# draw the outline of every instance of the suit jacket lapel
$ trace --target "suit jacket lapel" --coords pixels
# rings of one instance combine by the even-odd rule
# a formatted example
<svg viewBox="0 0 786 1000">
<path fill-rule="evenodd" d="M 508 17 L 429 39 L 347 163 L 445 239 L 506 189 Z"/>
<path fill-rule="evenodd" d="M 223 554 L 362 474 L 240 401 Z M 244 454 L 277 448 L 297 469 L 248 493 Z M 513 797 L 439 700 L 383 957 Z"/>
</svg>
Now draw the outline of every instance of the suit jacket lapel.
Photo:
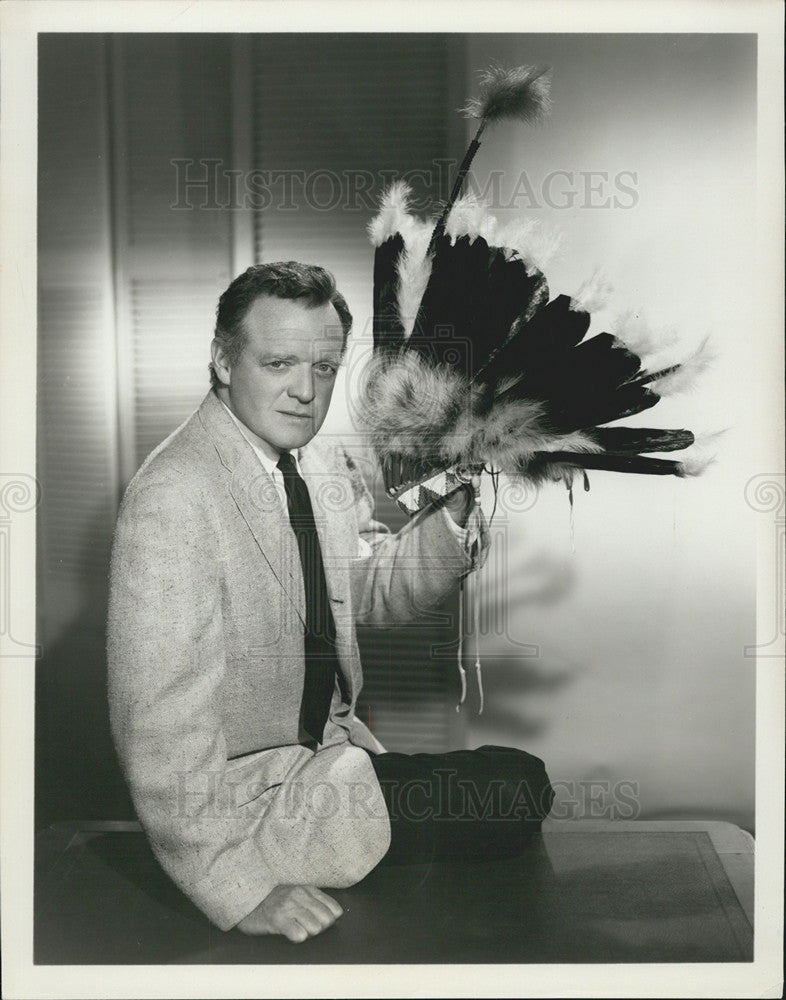
<svg viewBox="0 0 786 1000">
<path fill-rule="evenodd" d="M 199 415 L 204 427 L 214 444 L 222 463 L 231 477 L 229 485 L 230 493 L 275 576 L 288 596 L 301 620 L 305 623 L 305 604 L 302 577 L 299 570 L 299 556 L 295 539 L 275 485 L 217 396 L 211 391 L 200 406 Z"/>
<path fill-rule="evenodd" d="M 230 492 L 259 547 L 304 625 L 306 621 L 304 588 L 296 539 L 273 482 L 217 396 L 211 391 L 200 406 L 199 416 L 218 453 L 222 463 L 231 477 Z M 351 486 L 326 461 L 319 447 L 310 445 L 301 451 L 299 461 L 301 473 L 309 489 L 324 563 L 327 588 L 333 607 L 337 628 L 348 642 L 351 638 L 351 625 L 347 618 L 351 608 L 348 560 L 356 554 L 358 542 L 353 519 L 348 515 L 352 502 Z M 342 663 L 342 671 L 352 694 L 360 685 L 360 677 L 354 677 L 346 664 Z"/>
</svg>

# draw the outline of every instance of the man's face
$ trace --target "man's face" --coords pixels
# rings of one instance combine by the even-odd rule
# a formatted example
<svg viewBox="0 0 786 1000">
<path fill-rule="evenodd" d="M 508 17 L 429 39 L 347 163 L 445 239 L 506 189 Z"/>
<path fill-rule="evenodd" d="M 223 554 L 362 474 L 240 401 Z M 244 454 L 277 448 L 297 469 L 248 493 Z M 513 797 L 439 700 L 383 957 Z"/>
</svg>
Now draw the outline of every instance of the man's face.
<svg viewBox="0 0 786 1000">
<path fill-rule="evenodd" d="M 260 296 L 251 306 L 244 319 L 248 340 L 238 360 L 230 365 L 220 346 L 214 340 L 213 351 L 214 366 L 220 382 L 219 395 L 241 422 L 258 437 L 277 451 L 294 450 L 307 444 L 322 426 L 330 403 L 343 350 L 343 336 L 339 316 L 331 303 L 311 308 L 302 301 Z"/>
</svg>

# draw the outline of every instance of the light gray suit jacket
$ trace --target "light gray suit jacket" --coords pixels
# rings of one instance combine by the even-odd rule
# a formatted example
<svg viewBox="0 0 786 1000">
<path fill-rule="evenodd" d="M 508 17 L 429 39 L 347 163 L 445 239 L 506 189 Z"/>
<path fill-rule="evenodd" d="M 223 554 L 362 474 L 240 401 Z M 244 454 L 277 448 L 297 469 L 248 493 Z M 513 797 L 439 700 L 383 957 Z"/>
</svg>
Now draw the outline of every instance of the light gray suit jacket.
<svg viewBox="0 0 786 1000">
<path fill-rule="evenodd" d="M 315 439 L 301 454 L 301 470 L 312 497 L 336 627 L 344 698 L 337 683 L 323 745 L 316 753 L 301 744 L 298 723 L 304 674 L 304 593 L 296 542 L 273 482 L 217 397 L 211 391 L 195 414 L 149 456 L 129 486 L 120 509 L 113 548 L 108 626 L 108 686 L 113 737 L 140 821 L 164 870 L 216 925 L 227 930 L 253 910 L 276 884 L 351 885 L 367 874 L 387 852 L 390 834 L 389 819 L 368 753 L 384 749 L 353 713 L 362 680 L 354 623 L 385 625 L 411 620 L 445 598 L 471 563 L 440 512 L 425 511 L 394 536 L 372 519 L 372 501 L 356 468 L 341 449 Z"/>
</svg>

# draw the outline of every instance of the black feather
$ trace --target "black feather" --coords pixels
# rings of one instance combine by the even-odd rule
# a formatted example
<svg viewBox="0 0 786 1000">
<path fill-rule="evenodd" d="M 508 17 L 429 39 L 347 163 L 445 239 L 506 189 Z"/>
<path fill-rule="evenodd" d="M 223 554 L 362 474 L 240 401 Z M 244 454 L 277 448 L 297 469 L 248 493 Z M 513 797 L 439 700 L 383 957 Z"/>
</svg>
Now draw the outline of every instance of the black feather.
<svg viewBox="0 0 786 1000">
<path fill-rule="evenodd" d="M 490 247 L 482 237 L 460 237 L 452 246 L 449 237 L 443 236 L 436 241 L 435 256 L 429 281 L 421 302 L 412 336 L 407 347 L 418 351 L 435 364 L 447 363 L 471 379 L 486 365 L 490 357 L 508 338 L 511 326 L 527 310 L 545 281 L 539 272 L 529 276 L 521 259 L 507 259 L 501 250 Z"/>
<path fill-rule="evenodd" d="M 580 405 L 578 401 L 566 410 L 567 427 L 575 428 L 590 428 L 640 413 L 656 405 L 661 396 L 647 389 L 635 386 L 621 386 L 609 394 L 582 400 Z"/>
<path fill-rule="evenodd" d="M 584 432 L 607 452 L 619 455 L 633 455 L 645 453 L 678 451 L 689 447 L 695 443 L 695 438 L 692 432 L 682 429 L 678 430 L 645 428 L 603 427 Z"/>
<path fill-rule="evenodd" d="M 524 474 L 544 478 L 549 477 L 549 470 L 566 466 L 579 469 L 587 469 L 628 473 L 658 475 L 680 475 L 682 471 L 682 463 L 672 460 L 647 458 L 639 456 L 561 452 L 538 453 L 533 461 L 521 470 Z"/>
<path fill-rule="evenodd" d="M 381 244 L 376 250 L 374 258 L 373 303 L 373 336 L 374 350 L 397 351 L 403 343 L 403 327 L 399 316 L 397 291 L 398 285 L 397 262 L 404 248 L 404 242 L 400 234 L 396 233 Z"/>
<path fill-rule="evenodd" d="M 609 334 L 600 334 L 574 347 L 565 347 L 567 335 L 548 336 L 554 329 L 550 318 L 542 316 L 553 304 L 549 303 L 531 322 L 532 334 L 528 339 L 524 330 L 520 336 L 521 375 L 496 398 L 499 403 L 520 399 L 536 399 L 543 402 L 554 430 L 567 431 L 587 428 L 638 412 L 655 404 L 658 396 L 641 386 L 629 385 L 628 378 L 640 368 L 638 357 L 627 350 Z"/>
</svg>

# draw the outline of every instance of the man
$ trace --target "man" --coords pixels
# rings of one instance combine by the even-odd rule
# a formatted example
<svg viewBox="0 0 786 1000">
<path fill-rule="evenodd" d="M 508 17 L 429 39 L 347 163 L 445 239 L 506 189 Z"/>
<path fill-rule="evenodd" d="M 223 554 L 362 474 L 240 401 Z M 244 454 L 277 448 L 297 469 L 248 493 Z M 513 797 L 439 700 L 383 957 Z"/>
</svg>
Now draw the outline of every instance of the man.
<svg viewBox="0 0 786 1000">
<path fill-rule="evenodd" d="M 143 827 L 161 864 L 182 890 L 222 929 L 283 934 L 298 942 L 325 929 L 342 913 L 337 903 L 317 886 L 352 886 L 384 858 L 407 861 L 435 848 L 434 825 L 394 820 L 382 786 L 422 778 L 423 760 L 387 753 L 353 713 L 362 678 L 353 623 L 388 625 L 441 602 L 473 566 L 461 536 L 470 498 L 460 490 L 439 510 L 424 511 L 394 537 L 372 519 L 371 499 L 353 463 L 341 450 L 312 440 L 325 419 L 351 324 L 350 312 L 329 274 L 321 268 L 292 263 L 251 267 L 221 295 L 212 350 L 213 387 L 196 413 L 151 454 L 129 486 L 119 514 L 112 559 L 108 639 L 110 713 L 117 750 Z M 541 764 L 532 780 L 551 795 Z"/>
</svg>

